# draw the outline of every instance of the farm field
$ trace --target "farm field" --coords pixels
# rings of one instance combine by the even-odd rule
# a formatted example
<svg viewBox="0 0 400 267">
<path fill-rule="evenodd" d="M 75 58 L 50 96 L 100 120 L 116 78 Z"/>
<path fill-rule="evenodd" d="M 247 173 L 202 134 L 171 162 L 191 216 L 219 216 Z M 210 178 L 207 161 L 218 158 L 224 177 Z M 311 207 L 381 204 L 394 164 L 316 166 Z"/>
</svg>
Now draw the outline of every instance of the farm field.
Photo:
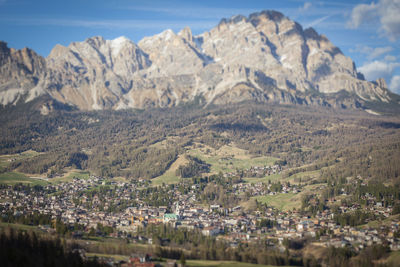
<svg viewBox="0 0 400 267">
<path fill-rule="evenodd" d="M 0 183 L 7 184 L 11 184 L 11 185 L 19 183 L 25 183 L 35 185 L 47 185 L 45 184 L 49 183 L 44 180 L 36 178 L 31 178 L 27 176 L 24 174 L 16 172 L 6 172 L 0 174 Z"/>
</svg>

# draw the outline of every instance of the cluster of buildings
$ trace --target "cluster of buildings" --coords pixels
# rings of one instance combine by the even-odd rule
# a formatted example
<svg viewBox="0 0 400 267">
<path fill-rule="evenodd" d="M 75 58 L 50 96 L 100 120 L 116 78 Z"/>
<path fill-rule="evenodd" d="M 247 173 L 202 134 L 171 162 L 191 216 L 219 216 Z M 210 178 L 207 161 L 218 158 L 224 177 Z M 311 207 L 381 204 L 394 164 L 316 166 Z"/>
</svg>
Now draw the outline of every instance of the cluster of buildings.
<svg viewBox="0 0 400 267">
<path fill-rule="evenodd" d="M 318 213 L 313 218 L 305 217 L 298 211 L 283 212 L 272 208 L 265 208 L 261 210 L 248 211 L 239 205 L 231 208 L 227 208 L 217 204 L 205 205 L 196 200 L 199 193 L 199 185 L 191 184 L 185 194 L 177 187 L 172 187 L 166 192 L 173 201 L 169 206 L 150 206 L 145 200 L 140 198 L 141 192 L 146 189 L 144 182 L 133 183 L 119 182 L 111 182 L 99 177 L 92 176 L 88 179 L 74 179 L 70 182 L 66 182 L 44 186 L 43 190 L 35 190 L 28 193 L 23 190 L 15 190 L 10 186 L 0 188 L 0 210 L 3 216 L 11 211 L 14 216 L 21 216 L 34 213 L 48 214 L 55 218 L 60 218 L 64 223 L 72 225 L 77 224 L 83 225 L 86 230 L 95 229 L 100 225 L 112 227 L 115 231 L 112 235 L 117 236 L 125 235 L 135 236 L 138 230 L 152 224 L 169 224 L 176 228 L 183 228 L 201 231 L 205 236 L 214 236 L 218 239 L 227 242 L 233 247 L 237 246 L 240 242 L 256 242 L 265 241 L 272 246 L 282 247 L 284 239 L 309 239 L 323 246 L 333 246 L 337 247 L 350 246 L 359 249 L 375 244 L 388 244 L 392 250 L 400 250 L 400 242 L 398 237 L 400 221 L 398 217 L 378 227 L 362 228 L 338 225 L 334 219 L 334 213 L 329 209 Z M 268 185 L 262 184 L 238 183 L 233 185 L 232 194 L 241 194 L 249 191 L 251 196 L 271 194 Z M 369 196 L 369 203 L 368 210 L 384 219 L 391 216 L 392 209 L 383 205 Z M 283 185 L 279 194 L 290 192 L 298 192 L 302 189 L 295 186 Z M 339 206 L 341 213 L 353 212 L 362 208 L 356 205 L 348 206 Z M 98 189 L 103 187 L 106 193 L 107 188 L 113 187 L 113 196 L 107 193 L 102 194 Z M 138 240 L 152 244 L 153 240 L 149 239 Z"/>
<path fill-rule="evenodd" d="M 283 168 L 279 165 L 274 165 L 270 166 L 253 166 L 250 168 L 243 171 L 244 176 L 247 177 L 263 177 L 267 176 L 281 173 L 282 169 Z"/>
</svg>

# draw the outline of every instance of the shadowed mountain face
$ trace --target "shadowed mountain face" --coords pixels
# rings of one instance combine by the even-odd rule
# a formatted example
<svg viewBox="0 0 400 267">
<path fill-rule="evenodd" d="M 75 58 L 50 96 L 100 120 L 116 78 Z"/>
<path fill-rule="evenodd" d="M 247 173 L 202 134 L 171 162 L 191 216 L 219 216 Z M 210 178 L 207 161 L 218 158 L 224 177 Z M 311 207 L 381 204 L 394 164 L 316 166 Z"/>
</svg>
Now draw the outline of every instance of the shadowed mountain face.
<svg viewBox="0 0 400 267">
<path fill-rule="evenodd" d="M 40 76 L 44 73 L 46 64 L 44 59 L 31 50 L 27 48 L 21 50 L 17 50 L 8 48 L 6 43 L 0 41 L 0 104 L 5 105 L 11 103 L 16 103 L 26 92 L 34 87 L 38 84 Z"/>
<path fill-rule="evenodd" d="M 28 49 L 17 51 L 8 48 L 4 42 L 0 44 L 0 100 L 3 105 L 14 103 L 22 96 L 28 101 L 40 95 L 46 94 L 59 102 L 73 105 L 83 110 L 167 107 L 200 98 L 206 104 L 227 104 L 248 100 L 277 103 L 343 107 L 362 107 L 364 103 L 373 101 L 384 102 L 396 102 L 386 88 L 384 81 L 368 82 L 358 73 L 352 60 L 346 56 L 324 36 L 319 34 L 311 28 L 304 30 L 301 25 L 274 11 L 265 11 L 252 14 L 248 17 L 238 16 L 222 20 L 214 29 L 194 37 L 188 27 L 176 34 L 169 29 L 157 35 L 145 38 L 136 44 L 124 37 L 106 41 L 101 37 L 94 37 L 81 42 L 75 42 L 66 47 L 57 45 L 45 60 Z"/>
</svg>

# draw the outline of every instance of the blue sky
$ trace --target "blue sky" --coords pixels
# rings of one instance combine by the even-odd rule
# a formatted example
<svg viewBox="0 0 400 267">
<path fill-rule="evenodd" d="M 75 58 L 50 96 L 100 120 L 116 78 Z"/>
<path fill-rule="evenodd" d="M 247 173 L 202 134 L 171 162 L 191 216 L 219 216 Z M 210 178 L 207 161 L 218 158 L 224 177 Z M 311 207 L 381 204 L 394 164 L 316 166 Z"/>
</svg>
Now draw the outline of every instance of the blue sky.
<svg viewBox="0 0 400 267">
<path fill-rule="evenodd" d="M 187 1 L 179 0 L 172 1 L 134 0 L 71 0 L 67 1 L 43 0 L 0 0 L 0 40 L 6 41 L 10 47 L 19 48 L 30 47 L 43 56 L 47 56 L 53 47 L 57 44 L 67 45 L 75 41 L 82 41 L 89 37 L 100 35 L 110 40 L 123 35 L 136 42 L 147 36 L 157 34 L 168 28 L 177 32 L 186 26 L 190 27 L 195 35 L 213 28 L 223 18 L 239 14 L 248 15 L 253 12 L 269 9 L 277 10 L 299 23 L 305 28 L 312 26 L 320 33 L 325 35 L 348 56 L 354 60 L 358 69 L 371 81 L 379 77 L 384 77 L 392 91 L 400 93 L 400 0 L 367 0 L 363 1 L 341 0 L 336 1 L 266 0 L 217 0 Z"/>
</svg>

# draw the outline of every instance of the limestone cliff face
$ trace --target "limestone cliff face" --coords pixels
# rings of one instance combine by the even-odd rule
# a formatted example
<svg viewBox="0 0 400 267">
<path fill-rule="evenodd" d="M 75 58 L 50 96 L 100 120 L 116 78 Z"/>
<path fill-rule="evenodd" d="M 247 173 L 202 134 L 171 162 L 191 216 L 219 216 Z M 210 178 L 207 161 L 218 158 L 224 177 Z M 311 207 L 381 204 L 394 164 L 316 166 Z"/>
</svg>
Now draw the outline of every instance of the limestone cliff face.
<svg viewBox="0 0 400 267">
<path fill-rule="evenodd" d="M 47 59 L 48 72 L 46 78 L 40 81 L 38 87 L 44 88 L 56 99 L 62 102 L 70 103 L 75 105 L 82 109 L 93 109 L 114 108 L 118 103 L 124 94 L 132 89 L 132 80 L 135 73 L 144 68 L 148 67 L 150 63 L 146 55 L 132 42 L 125 37 L 121 37 L 114 40 L 105 40 L 101 37 L 94 37 L 80 43 L 73 43 L 67 47 L 57 45 L 51 52 Z"/>
<path fill-rule="evenodd" d="M 45 59 L 36 54 L 35 52 L 27 48 L 21 50 L 17 50 L 8 48 L 6 43 L 0 41 L 0 104 L 4 105 L 9 104 L 14 104 L 19 100 L 21 96 L 28 94 L 29 90 L 36 86 L 40 77 L 44 72 L 46 68 Z"/>
<path fill-rule="evenodd" d="M 0 59 L 0 63 L 2 79 L 0 88 L 9 90 L 12 86 L 6 85 L 12 83 L 16 89 L 22 88 L 29 89 L 29 100 L 40 94 L 48 94 L 60 102 L 72 104 L 83 110 L 137 108 L 174 106 L 201 96 L 207 104 L 223 104 L 251 100 L 262 102 L 287 103 L 349 107 L 357 107 L 364 101 L 391 101 L 384 81 L 368 82 L 358 73 L 352 60 L 346 56 L 324 36 L 319 34 L 311 28 L 303 30 L 302 26 L 276 11 L 265 11 L 252 14 L 248 17 L 238 16 L 222 20 L 214 29 L 194 37 L 188 27 L 178 33 L 168 30 L 154 36 L 145 38 L 136 44 L 124 37 L 113 40 L 105 40 L 101 37 L 93 37 L 79 43 L 73 43 L 67 47 L 57 45 L 46 59 L 31 60 L 22 54 L 30 54 L 34 52 L 19 52 L 14 61 Z M 6 80 L 3 69 L 10 69 L 24 63 L 25 69 L 12 70 L 19 78 Z M 3 45 L 2 50 L 9 50 Z"/>
</svg>

